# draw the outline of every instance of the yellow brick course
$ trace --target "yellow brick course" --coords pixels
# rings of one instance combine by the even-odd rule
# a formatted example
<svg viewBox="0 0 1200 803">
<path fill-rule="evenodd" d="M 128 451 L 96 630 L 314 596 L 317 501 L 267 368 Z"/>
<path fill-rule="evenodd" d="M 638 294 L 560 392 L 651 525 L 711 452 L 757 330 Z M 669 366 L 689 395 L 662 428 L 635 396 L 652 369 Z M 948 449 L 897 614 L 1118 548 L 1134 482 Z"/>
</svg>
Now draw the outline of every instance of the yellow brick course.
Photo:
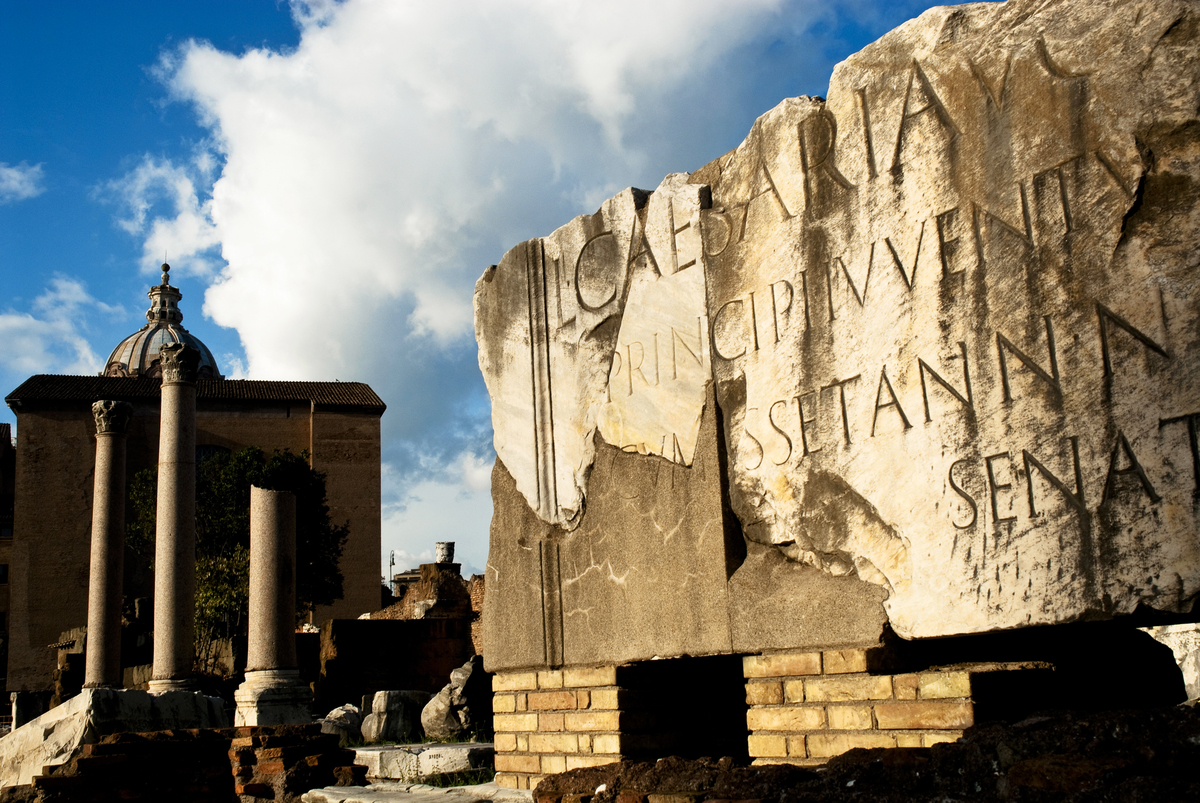
<svg viewBox="0 0 1200 803">
<path fill-rule="evenodd" d="M 592 747 L 592 753 L 597 754 L 616 754 L 620 753 L 620 737 L 615 734 L 596 734 L 591 737 Z"/>
<path fill-rule="evenodd" d="M 903 748 L 922 747 L 922 735 L 914 733 L 895 734 L 897 747 Z"/>
<path fill-rule="evenodd" d="M 864 731 L 871 730 L 873 726 L 872 712 L 870 705 L 832 705 L 827 708 L 827 716 L 830 730 L 847 730 Z"/>
<path fill-rule="evenodd" d="M 806 740 L 804 736 L 787 736 L 788 756 L 792 758 L 807 758 L 808 756 L 806 745 Z"/>
<path fill-rule="evenodd" d="M 569 688 L 604 686 L 611 686 L 616 684 L 616 666 L 611 666 L 590 668 L 567 668 L 562 671 L 563 680 L 562 685 Z"/>
<path fill-rule="evenodd" d="M 539 757 L 534 755 L 520 755 L 504 753 L 496 753 L 494 759 L 496 772 L 539 772 L 541 766 Z"/>
<path fill-rule="evenodd" d="M 748 728 L 753 731 L 800 731 L 821 729 L 825 724 L 825 715 L 822 707 L 804 707 L 754 708 L 747 711 L 747 720 Z"/>
<path fill-rule="evenodd" d="M 578 739 L 575 734 L 567 733 L 560 734 L 552 733 L 537 733 L 529 735 L 529 751 L 535 753 L 578 753 Z"/>
<path fill-rule="evenodd" d="M 777 680 L 767 682 L 756 682 L 746 684 L 746 704 L 751 705 L 770 705 L 783 703 L 782 685 Z"/>
<path fill-rule="evenodd" d="M 493 691 L 529 690 L 537 688 L 537 673 L 529 673 L 498 673 L 493 676 L 492 683 Z"/>
<path fill-rule="evenodd" d="M 566 771 L 566 760 L 565 756 L 557 755 L 545 755 L 541 757 L 541 772 L 545 774 L 554 774 L 561 773 Z"/>
<path fill-rule="evenodd" d="M 759 656 L 747 656 L 743 658 L 743 673 L 746 678 L 781 677 L 804 675 L 816 675 L 821 673 L 821 654 L 817 652 L 807 653 L 782 654 Z"/>
<path fill-rule="evenodd" d="M 590 692 L 587 690 L 581 690 L 576 692 L 576 707 L 580 709 L 587 709 L 590 705 Z"/>
<path fill-rule="evenodd" d="M 892 695 L 891 676 L 852 676 L 848 675 L 811 678 L 804 681 L 806 702 L 820 701 L 831 702 L 877 700 L 890 699 Z"/>
<path fill-rule="evenodd" d="M 512 752 L 516 750 L 516 738 L 515 734 L 507 733 L 495 733 L 493 742 L 496 752 Z"/>
<path fill-rule="evenodd" d="M 879 729 L 953 729 L 966 728 L 973 724 L 973 705 L 969 702 L 949 701 L 908 702 L 883 703 L 874 707 Z"/>
<path fill-rule="evenodd" d="M 861 649 L 852 649 L 848 650 L 826 651 L 822 653 L 823 663 L 823 671 L 826 675 L 866 672 L 867 668 L 866 651 Z"/>
<path fill-rule="evenodd" d="M 493 718 L 493 728 L 498 732 L 536 731 L 538 726 L 537 714 L 524 714 L 496 714 Z"/>
<path fill-rule="evenodd" d="M 783 683 L 783 692 L 784 700 L 788 703 L 799 703 L 804 702 L 804 680 L 790 680 Z"/>
<path fill-rule="evenodd" d="M 519 788 L 518 783 L 518 777 L 512 774 L 497 772 L 494 779 L 497 785 L 501 787 L 515 789 Z"/>
<path fill-rule="evenodd" d="M 751 734 L 748 738 L 749 756 L 754 757 L 785 757 L 788 753 L 786 737 L 781 735 Z"/>
<path fill-rule="evenodd" d="M 896 741 L 891 735 L 875 733 L 820 733 L 809 735 L 807 739 L 808 756 L 815 758 L 823 758 L 839 755 L 851 749 L 861 748 L 896 747 Z"/>
<path fill-rule="evenodd" d="M 527 703 L 529 710 L 543 711 L 564 710 L 574 710 L 577 705 L 577 699 L 575 693 L 570 691 L 558 691 L 554 692 L 541 692 L 529 694 Z"/>
<path fill-rule="evenodd" d="M 946 672 L 928 673 L 920 675 L 919 683 L 920 699 L 958 698 L 971 696 L 970 674 L 959 670 L 958 672 Z"/>
<path fill-rule="evenodd" d="M 544 713 L 538 715 L 538 732 L 560 732 L 564 730 L 564 715 L 561 713 Z"/>
<path fill-rule="evenodd" d="M 928 747 L 934 744 L 942 743 L 955 742 L 959 737 L 958 735 L 948 734 L 926 734 L 922 736 L 923 746 Z"/>
<path fill-rule="evenodd" d="M 619 690 L 615 688 L 608 688 L 606 689 L 594 689 L 590 691 L 590 708 L 593 710 L 614 710 L 619 708 Z"/>
<path fill-rule="evenodd" d="M 562 688 L 563 684 L 563 670 L 541 670 L 537 672 L 537 688 L 542 689 L 547 689 Z"/>
<path fill-rule="evenodd" d="M 492 704 L 493 713 L 509 713 L 515 711 L 516 697 L 510 694 L 494 694 Z"/>
<path fill-rule="evenodd" d="M 919 676 L 915 674 L 894 675 L 893 682 L 894 697 L 898 700 L 916 700 L 917 694 Z"/>
<path fill-rule="evenodd" d="M 570 731 L 604 731 L 619 730 L 621 711 L 588 711 L 569 713 L 565 714 L 564 727 Z"/>
<path fill-rule="evenodd" d="M 587 767 L 598 766 L 611 763 L 620 759 L 615 756 L 599 756 L 591 755 L 585 756 L 575 755 L 566 757 L 566 768 L 569 770 Z"/>
</svg>

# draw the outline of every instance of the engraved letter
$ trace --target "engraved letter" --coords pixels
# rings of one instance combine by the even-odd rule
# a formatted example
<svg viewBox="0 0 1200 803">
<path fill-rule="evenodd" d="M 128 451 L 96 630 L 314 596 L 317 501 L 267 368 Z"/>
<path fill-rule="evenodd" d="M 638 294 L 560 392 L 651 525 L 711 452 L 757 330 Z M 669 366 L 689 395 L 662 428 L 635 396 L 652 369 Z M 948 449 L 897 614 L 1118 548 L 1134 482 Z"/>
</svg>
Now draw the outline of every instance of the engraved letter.
<svg viewBox="0 0 1200 803">
<path fill-rule="evenodd" d="M 771 297 L 775 336 L 775 343 L 779 343 L 779 314 L 789 312 L 794 298 L 794 292 L 791 284 L 785 280 L 780 280 L 773 283 L 769 286 Z M 776 288 L 780 284 L 787 290 L 787 300 L 785 305 L 780 310 Z"/>
<path fill-rule="evenodd" d="M 968 364 L 967 350 L 965 342 L 958 342 L 962 352 L 964 380 L 966 395 L 965 397 L 927 364 L 922 359 L 918 358 L 918 365 L 923 397 L 926 423 L 932 421 L 925 377 L 927 373 L 946 390 L 970 410 L 973 411 L 973 403 Z"/>
<path fill-rule="evenodd" d="M 725 360 L 733 360 L 745 355 L 747 350 L 744 345 L 742 351 L 736 354 L 728 356 L 722 353 L 717 346 L 717 340 L 718 334 L 721 330 L 721 323 L 722 315 L 726 309 L 735 304 L 744 307 L 744 300 L 740 299 L 735 299 L 721 306 L 713 320 L 711 335 L 713 340 L 712 347 L 712 352 L 718 357 Z"/>
<path fill-rule="evenodd" d="M 898 131 L 891 168 L 894 172 L 899 168 L 901 151 L 905 136 L 905 130 L 910 121 L 928 111 L 932 111 L 940 124 L 952 140 L 958 136 L 960 132 L 948 114 L 942 102 L 933 89 L 928 79 L 914 58 L 911 68 L 903 104 L 901 120 Z M 916 104 L 913 95 L 914 83 L 919 83 L 918 90 L 924 97 L 925 103 L 915 110 L 909 107 Z"/>
<path fill-rule="evenodd" d="M 773 403 L 769 409 L 768 414 L 768 420 L 771 426 L 787 443 L 787 453 L 782 460 L 771 461 L 777 465 L 781 465 L 790 459 L 792 451 L 792 442 L 786 433 L 779 426 L 773 417 L 774 410 L 777 406 L 782 405 L 787 408 L 787 400 L 781 400 Z"/>
<path fill-rule="evenodd" d="M 590 238 L 581 249 L 576 261 L 574 271 L 577 301 L 581 307 L 590 312 L 597 312 L 615 299 L 618 291 L 618 283 L 614 282 L 608 296 L 594 305 L 588 303 L 583 296 L 583 287 L 585 283 L 580 281 L 580 274 L 584 259 L 590 247 L 596 244 L 605 237 L 616 238 L 611 231 L 604 231 Z M 609 262 L 601 256 L 597 261 L 602 266 Z"/>
<path fill-rule="evenodd" d="M 1011 482 L 1005 483 L 997 483 L 992 460 L 1000 458 L 1012 458 L 1008 452 L 995 454 L 985 457 L 986 472 L 988 477 L 993 515 L 993 522 L 997 524 L 1004 522 L 1016 520 L 1017 516 L 1000 517 L 999 512 L 999 504 L 997 496 L 997 491 L 1010 489 L 1014 486 Z"/>
<path fill-rule="evenodd" d="M 807 435 L 807 425 L 816 423 L 816 413 L 810 418 L 805 418 L 803 407 L 803 399 L 811 396 L 816 397 L 819 403 L 819 392 L 814 392 L 799 395 L 794 398 L 797 403 L 800 432 L 802 441 L 803 457 L 815 452 L 821 451 L 820 447 L 814 449 L 810 447 Z"/>
<path fill-rule="evenodd" d="M 1113 371 L 1108 340 L 1108 324 L 1111 323 L 1124 330 L 1149 349 L 1170 360 L 1167 350 L 1134 327 L 1126 320 L 1102 304 L 1096 304 L 1103 361 L 1103 373 L 1105 377 L 1112 375 Z"/>
<path fill-rule="evenodd" d="M 877 392 L 872 424 L 871 437 L 875 436 L 877 417 L 879 410 L 894 406 L 901 419 L 906 430 L 912 426 L 904 412 L 895 394 L 892 386 L 886 374 L 886 364 L 881 368 L 881 374 Z M 881 404 L 880 401 L 885 385 L 888 391 L 891 401 Z"/>
<path fill-rule="evenodd" d="M 1144 469 L 1136 457 L 1125 435 L 1118 429 L 1117 436 L 1117 442 L 1114 446 L 1101 504 L 1105 504 L 1115 495 L 1118 476 L 1133 474 L 1139 481 L 1143 490 L 1153 504 L 1158 504 L 1162 499 L 1155 491 Z M 1123 452 L 1129 464 L 1125 469 L 1117 469 L 1119 452 Z"/>
<path fill-rule="evenodd" d="M 953 490 L 960 496 L 965 499 L 971 510 L 971 517 L 969 521 L 964 524 L 959 524 L 952 519 L 951 522 L 956 529 L 968 529 L 974 526 L 977 520 L 978 510 L 975 500 L 959 485 L 954 481 L 954 471 L 956 467 L 967 463 L 968 461 L 964 459 L 955 462 L 951 465 L 948 474 L 948 481 Z"/>
<path fill-rule="evenodd" d="M 814 142 L 807 137 L 802 123 L 797 124 L 798 139 L 804 173 L 803 185 L 806 209 L 813 206 L 812 176 L 815 170 L 819 170 L 836 183 L 846 189 L 853 189 L 855 185 L 849 182 L 833 163 L 837 133 L 836 118 L 825 108 L 823 108 L 814 121 L 815 125 L 823 124 L 825 129 L 824 136 Z"/>
<path fill-rule="evenodd" d="M 1003 399 L 1005 403 L 1012 401 L 1005 355 L 1006 348 L 1038 377 L 1050 385 L 1061 396 L 1062 392 L 1056 354 L 1054 335 L 1050 316 L 1044 316 L 1046 328 L 1050 367 L 1051 370 L 1049 374 L 1039 366 L 1027 355 L 1013 345 L 1011 341 L 998 331 L 996 335 L 1003 391 Z"/>
<path fill-rule="evenodd" d="M 1064 498 L 1079 514 L 1085 525 L 1091 520 L 1087 509 L 1084 497 L 1077 437 L 1071 435 L 1069 439 L 1072 449 L 1076 490 L 1072 494 L 1064 482 L 1047 470 L 1045 466 L 1026 450 L 1022 452 L 1028 483 L 1028 495 L 1031 517 L 1037 516 L 1034 498 L 1034 490 L 1032 478 L 1032 469 L 1036 468 L 1049 483 L 1062 494 Z"/>
<path fill-rule="evenodd" d="M 829 384 L 821 388 L 822 392 L 830 389 L 837 388 L 839 392 L 840 407 L 845 443 L 847 449 L 851 444 L 851 440 L 846 403 L 844 386 L 848 383 L 858 381 L 861 377 L 861 373 L 844 380 L 835 380 Z"/>
<path fill-rule="evenodd" d="M 1160 430 L 1166 426 L 1175 423 L 1186 422 L 1193 464 L 1194 488 L 1193 493 L 1196 498 L 1200 498 L 1200 436 L 1198 432 L 1200 421 L 1200 412 L 1166 419 L 1160 419 L 1159 424 Z"/>
</svg>

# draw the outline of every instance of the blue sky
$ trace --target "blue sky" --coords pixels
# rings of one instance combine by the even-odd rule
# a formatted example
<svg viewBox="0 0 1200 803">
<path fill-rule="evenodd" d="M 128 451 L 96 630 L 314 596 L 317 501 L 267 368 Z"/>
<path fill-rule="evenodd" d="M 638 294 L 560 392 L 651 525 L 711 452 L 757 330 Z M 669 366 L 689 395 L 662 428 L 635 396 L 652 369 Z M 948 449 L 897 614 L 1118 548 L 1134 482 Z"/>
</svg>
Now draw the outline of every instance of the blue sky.
<svg viewBox="0 0 1200 803">
<path fill-rule="evenodd" d="M 183 295 L 184 324 L 212 349 L 227 377 L 368 381 L 390 407 L 384 418 L 384 554 L 397 549 L 399 569 L 430 558 L 435 540 L 455 540 L 466 570 L 481 571 L 486 560 L 491 452 L 490 411 L 476 362 L 470 307 L 474 280 L 521 239 L 545 234 L 629 185 L 653 189 L 666 173 L 693 170 L 739 144 L 757 117 L 788 96 L 825 93 L 832 65 L 933 3 L 777 0 L 577 3 L 546 0 L 471 2 L 204 0 L 77 2 L 0 0 L 0 384 L 5 395 L 31 374 L 97 372 L 113 345 L 143 324 L 147 290 L 165 253 Z M 0 421 L 16 422 L 5 406 Z"/>
</svg>

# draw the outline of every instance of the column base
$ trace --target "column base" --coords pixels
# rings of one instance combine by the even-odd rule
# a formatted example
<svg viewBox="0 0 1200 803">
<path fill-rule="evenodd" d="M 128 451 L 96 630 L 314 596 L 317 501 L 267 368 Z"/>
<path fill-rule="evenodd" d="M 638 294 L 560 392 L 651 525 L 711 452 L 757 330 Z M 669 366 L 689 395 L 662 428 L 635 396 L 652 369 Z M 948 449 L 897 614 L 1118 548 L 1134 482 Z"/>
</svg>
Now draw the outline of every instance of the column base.
<svg viewBox="0 0 1200 803">
<path fill-rule="evenodd" d="M 151 694 L 160 694 L 179 691 L 186 692 L 196 692 L 200 690 L 199 685 L 195 678 L 189 677 L 185 678 L 157 679 L 151 679 L 148 683 L 148 687 L 147 691 Z"/>
<path fill-rule="evenodd" d="M 308 686 L 302 683 L 297 669 L 253 670 L 245 672 L 245 680 L 237 689 L 234 696 L 236 703 L 235 726 L 251 726 L 297 724 L 306 724 L 312 722 L 311 705 L 312 695 Z"/>
</svg>

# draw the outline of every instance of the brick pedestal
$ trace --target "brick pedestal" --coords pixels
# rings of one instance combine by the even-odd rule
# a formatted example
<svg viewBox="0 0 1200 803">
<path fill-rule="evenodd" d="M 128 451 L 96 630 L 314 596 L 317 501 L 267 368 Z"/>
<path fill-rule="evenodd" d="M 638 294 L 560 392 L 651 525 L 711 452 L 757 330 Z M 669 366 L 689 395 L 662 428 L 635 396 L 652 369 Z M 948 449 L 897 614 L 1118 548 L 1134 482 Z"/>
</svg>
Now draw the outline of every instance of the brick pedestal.
<svg viewBox="0 0 1200 803">
<path fill-rule="evenodd" d="M 751 656 L 742 659 L 748 708 L 749 750 L 755 764 L 786 763 L 814 766 L 856 747 L 926 747 L 936 743 L 956 740 L 975 720 L 974 677 L 1009 668 L 998 663 L 976 668 L 964 667 L 898 674 L 869 673 L 869 649 L 850 649 L 843 650 Z"/>
<path fill-rule="evenodd" d="M 593 668 L 572 668 L 496 674 L 493 679 L 496 783 L 511 788 L 532 789 L 543 776 L 581 767 L 595 766 L 621 760 L 622 690 L 617 687 L 616 666 Z"/>
</svg>

